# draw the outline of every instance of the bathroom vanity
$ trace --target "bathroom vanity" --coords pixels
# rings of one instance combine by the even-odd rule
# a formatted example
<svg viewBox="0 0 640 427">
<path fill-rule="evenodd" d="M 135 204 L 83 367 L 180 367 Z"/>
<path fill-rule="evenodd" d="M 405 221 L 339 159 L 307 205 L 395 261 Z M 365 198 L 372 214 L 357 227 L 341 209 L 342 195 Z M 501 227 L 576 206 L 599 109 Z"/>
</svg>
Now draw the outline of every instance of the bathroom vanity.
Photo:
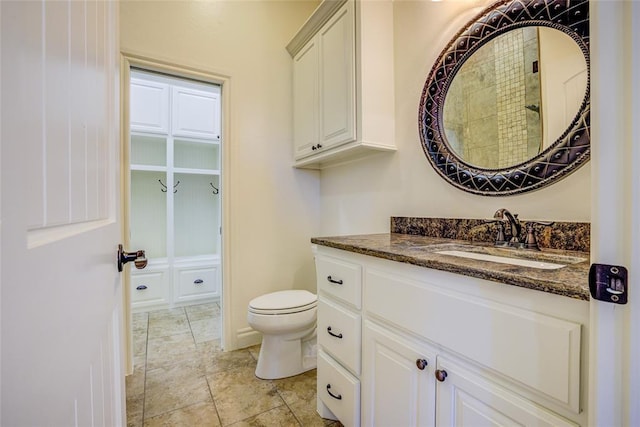
<svg viewBox="0 0 640 427">
<path fill-rule="evenodd" d="M 586 424 L 589 295 L 587 285 L 588 253 L 547 250 L 530 256 L 529 252 L 493 248 L 491 244 L 391 233 L 383 234 L 313 239 L 318 287 L 318 411 L 322 417 L 339 419 L 345 426 L 438 425 L 528 425 L 573 426 Z M 503 259 L 498 262 L 462 257 L 460 253 L 492 254 Z M 559 265 L 548 269 L 519 265 L 519 258 Z"/>
</svg>

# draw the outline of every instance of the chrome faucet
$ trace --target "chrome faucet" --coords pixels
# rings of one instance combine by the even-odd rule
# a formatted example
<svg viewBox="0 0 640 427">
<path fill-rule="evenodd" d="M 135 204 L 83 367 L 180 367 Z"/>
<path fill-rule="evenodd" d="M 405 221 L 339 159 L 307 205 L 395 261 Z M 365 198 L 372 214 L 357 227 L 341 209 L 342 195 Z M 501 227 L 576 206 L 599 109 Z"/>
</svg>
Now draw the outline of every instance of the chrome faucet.
<svg viewBox="0 0 640 427">
<path fill-rule="evenodd" d="M 509 246 L 516 247 L 521 247 L 524 245 L 521 241 L 521 232 L 522 228 L 517 214 L 511 214 L 507 209 L 501 208 L 496 211 L 494 215 L 494 219 L 500 220 L 508 224 L 511 232 L 511 236 L 509 242 L 504 242 L 504 244 Z"/>
</svg>

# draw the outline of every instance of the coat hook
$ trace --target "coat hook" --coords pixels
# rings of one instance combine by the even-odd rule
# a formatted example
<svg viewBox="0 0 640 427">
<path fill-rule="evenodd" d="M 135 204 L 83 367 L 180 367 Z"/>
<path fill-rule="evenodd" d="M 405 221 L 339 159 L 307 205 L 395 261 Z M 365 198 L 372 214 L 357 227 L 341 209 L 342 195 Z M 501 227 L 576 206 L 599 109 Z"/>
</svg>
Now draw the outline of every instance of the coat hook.
<svg viewBox="0 0 640 427">
<path fill-rule="evenodd" d="M 214 194 L 219 194 L 219 189 L 213 185 L 214 184 L 210 182 L 210 184 L 213 189 L 213 194 L 216 195 Z"/>
<path fill-rule="evenodd" d="M 159 178 L 159 182 L 163 188 L 161 188 L 161 191 L 166 193 L 167 191 L 167 187 Z M 177 187 L 180 183 L 180 181 L 177 181 L 175 185 L 173 186 L 174 190 L 173 192 L 174 194 L 177 193 Z"/>
</svg>

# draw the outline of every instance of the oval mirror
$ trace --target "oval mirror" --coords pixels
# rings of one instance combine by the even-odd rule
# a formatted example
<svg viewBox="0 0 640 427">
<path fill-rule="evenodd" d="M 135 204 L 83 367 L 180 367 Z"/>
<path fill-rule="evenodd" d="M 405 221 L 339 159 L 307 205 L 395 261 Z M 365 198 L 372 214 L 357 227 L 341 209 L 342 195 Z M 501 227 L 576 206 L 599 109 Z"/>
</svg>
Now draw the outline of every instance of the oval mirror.
<svg viewBox="0 0 640 427">
<path fill-rule="evenodd" d="M 560 1 L 548 0 L 511 0 L 499 2 L 483 12 L 458 33 L 441 54 L 426 82 L 420 102 L 419 123 L 422 147 L 433 167 L 452 184 L 468 192 L 485 195 L 507 195 L 537 189 L 572 172 L 589 158 L 589 67 L 588 44 L 588 2 L 580 0 Z"/>
</svg>

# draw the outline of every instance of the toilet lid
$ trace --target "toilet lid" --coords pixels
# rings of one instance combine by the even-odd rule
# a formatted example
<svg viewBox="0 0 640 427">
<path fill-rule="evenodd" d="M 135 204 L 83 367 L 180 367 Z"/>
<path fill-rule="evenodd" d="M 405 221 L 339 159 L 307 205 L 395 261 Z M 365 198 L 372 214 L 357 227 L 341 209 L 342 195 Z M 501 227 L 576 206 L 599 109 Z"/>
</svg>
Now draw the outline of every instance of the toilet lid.
<svg viewBox="0 0 640 427">
<path fill-rule="evenodd" d="M 317 302 L 317 295 L 305 290 L 288 290 L 275 292 L 263 295 L 250 301 L 249 306 L 250 311 L 255 313 L 270 314 L 283 314 L 307 310 L 316 306 Z"/>
</svg>

